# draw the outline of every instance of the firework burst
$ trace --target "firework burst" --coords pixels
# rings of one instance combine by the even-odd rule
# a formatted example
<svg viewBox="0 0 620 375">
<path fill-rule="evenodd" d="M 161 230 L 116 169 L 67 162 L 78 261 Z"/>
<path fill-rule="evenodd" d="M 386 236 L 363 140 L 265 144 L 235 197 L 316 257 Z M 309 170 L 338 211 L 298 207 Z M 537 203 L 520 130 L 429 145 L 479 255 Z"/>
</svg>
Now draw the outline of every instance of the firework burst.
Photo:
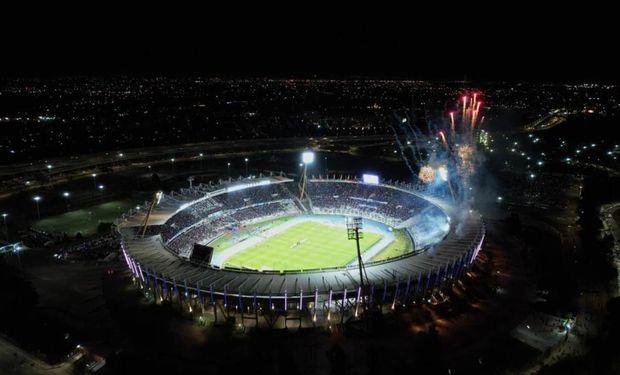
<svg viewBox="0 0 620 375">
<path fill-rule="evenodd" d="M 410 171 L 415 176 L 429 189 L 433 189 L 432 193 L 445 194 L 450 194 L 454 200 L 467 201 L 470 188 L 470 180 L 475 173 L 479 160 L 477 148 L 477 141 L 480 127 L 486 118 L 481 113 L 484 107 L 478 92 L 472 92 L 462 96 L 449 112 L 441 116 L 436 116 L 439 120 L 431 116 L 422 120 L 416 119 L 413 113 L 404 116 L 396 114 L 393 128 L 397 144 L 401 152 L 401 155 Z M 420 130 L 426 127 L 426 131 Z"/>
</svg>

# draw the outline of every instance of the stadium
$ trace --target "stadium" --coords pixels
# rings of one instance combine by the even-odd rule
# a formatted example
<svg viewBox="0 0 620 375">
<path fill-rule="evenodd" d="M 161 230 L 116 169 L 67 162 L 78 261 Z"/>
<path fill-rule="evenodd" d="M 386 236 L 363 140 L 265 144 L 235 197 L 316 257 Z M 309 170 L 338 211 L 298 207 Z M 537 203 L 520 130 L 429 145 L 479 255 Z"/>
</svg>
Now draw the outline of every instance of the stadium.
<svg viewBox="0 0 620 375">
<path fill-rule="evenodd" d="M 190 313 L 197 314 L 211 307 L 215 316 L 241 315 L 241 321 L 263 317 L 272 327 L 279 317 L 307 322 L 313 325 L 357 317 L 360 308 L 393 309 L 400 304 L 428 302 L 461 276 L 472 264 L 483 243 L 485 231 L 481 217 L 475 212 L 460 209 L 447 200 L 422 193 L 412 184 L 382 181 L 376 176 L 365 175 L 362 179 L 340 176 L 323 176 L 294 180 L 281 173 L 201 184 L 167 194 L 159 193 L 154 200 L 136 208 L 119 219 L 117 226 L 122 236 L 123 254 L 134 279 L 151 299 L 160 302 L 166 300 L 181 303 Z"/>
</svg>

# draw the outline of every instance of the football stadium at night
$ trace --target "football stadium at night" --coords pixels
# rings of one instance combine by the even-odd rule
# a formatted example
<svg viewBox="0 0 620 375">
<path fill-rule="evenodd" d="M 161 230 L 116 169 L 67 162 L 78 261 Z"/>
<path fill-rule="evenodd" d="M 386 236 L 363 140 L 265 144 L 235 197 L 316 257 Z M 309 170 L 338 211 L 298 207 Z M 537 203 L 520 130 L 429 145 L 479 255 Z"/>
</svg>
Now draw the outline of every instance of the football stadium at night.
<svg viewBox="0 0 620 375">
<path fill-rule="evenodd" d="M 380 182 L 378 176 L 364 175 L 362 179 L 340 176 L 303 177 L 298 182 L 282 174 L 222 181 L 215 184 L 202 184 L 168 194 L 158 193 L 155 200 L 133 210 L 119 222 L 124 256 L 136 282 L 155 300 L 177 302 L 196 314 L 208 308 L 227 314 L 241 314 L 241 321 L 254 318 L 259 325 L 259 314 L 273 326 L 280 316 L 313 325 L 355 317 L 361 308 L 393 309 L 396 304 L 430 302 L 434 293 L 449 286 L 464 273 L 475 259 L 484 239 L 485 231 L 481 217 L 473 211 L 463 212 L 452 202 L 416 191 L 413 184 Z M 359 258 L 356 244 L 359 237 Z"/>
<path fill-rule="evenodd" d="M 273 12 L 273 20 L 261 14 L 213 9 L 137 17 L 123 9 L 35 14 L 8 17 L 7 40 L 0 83 L 0 302 L 0 374 L 246 374 L 346 374 L 504 375 L 620 374 L 620 132 L 614 132 L 620 118 L 620 91 L 614 22 L 597 16 L 600 7 L 581 7 L 572 19 L 566 6 L 548 15 L 524 8 L 524 15 L 477 11 L 482 17 L 444 10 L 406 23 L 387 17 L 339 16 L 331 7 L 323 12 Z"/>
</svg>

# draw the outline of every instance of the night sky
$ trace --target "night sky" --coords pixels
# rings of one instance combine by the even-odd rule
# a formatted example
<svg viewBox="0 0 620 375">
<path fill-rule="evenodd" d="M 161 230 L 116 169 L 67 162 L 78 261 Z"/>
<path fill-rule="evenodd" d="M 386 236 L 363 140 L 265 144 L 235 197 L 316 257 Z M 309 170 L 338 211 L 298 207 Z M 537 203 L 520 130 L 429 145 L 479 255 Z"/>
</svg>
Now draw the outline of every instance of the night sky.
<svg viewBox="0 0 620 375">
<path fill-rule="evenodd" d="M 3 55 L 0 59 L 5 76 L 21 76 L 133 74 L 197 74 L 215 76 L 254 76 L 352 78 L 356 77 L 429 79 L 434 80 L 510 81 L 519 80 L 541 82 L 619 81 L 617 45 L 612 20 L 602 12 L 595 14 L 579 11 L 567 16 L 560 13 L 540 15 L 523 5 L 524 9 L 505 9 L 495 17 L 455 12 L 426 13 L 396 9 L 391 12 L 369 15 L 297 12 L 292 15 L 263 17 L 258 14 L 241 15 L 208 11 L 181 13 L 164 11 L 155 16 L 139 12 L 125 12 L 122 8 L 93 11 L 76 17 L 72 13 L 50 16 L 7 17 L 3 22 Z"/>
</svg>

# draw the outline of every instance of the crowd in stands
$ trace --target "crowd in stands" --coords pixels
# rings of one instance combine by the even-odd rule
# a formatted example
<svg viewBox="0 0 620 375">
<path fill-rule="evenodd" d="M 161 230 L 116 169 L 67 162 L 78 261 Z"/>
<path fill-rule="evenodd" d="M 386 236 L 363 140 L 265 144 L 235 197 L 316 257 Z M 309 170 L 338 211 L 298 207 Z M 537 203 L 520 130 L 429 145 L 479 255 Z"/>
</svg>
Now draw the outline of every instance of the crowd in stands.
<svg viewBox="0 0 620 375">
<path fill-rule="evenodd" d="M 299 211 L 295 205 L 289 200 L 273 202 L 251 206 L 240 210 L 238 210 L 231 214 L 232 218 L 239 222 L 248 222 L 259 218 L 275 216 L 279 216 L 287 214 L 299 213 Z"/>
<path fill-rule="evenodd" d="M 215 238 L 224 231 L 224 228 L 236 225 L 236 223 L 232 218 L 227 215 L 219 215 L 218 217 L 212 220 L 206 220 L 188 230 L 168 243 L 168 248 L 182 256 L 188 256 L 194 244 L 203 241 L 207 242 Z"/>
<path fill-rule="evenodd" d="M 214 199 L 222 205 L 226 209 L 236 209 L 254 204 L 292 198 L 290 193 L 283 185 L 285 184 L 268 184 L 231 192 L 217 196 Z"/>
<path fill-rule="evenodd" d="M 422 199 L 400 190 L 375 185 L 329 181 L 324 181 L 310 181 L 307 186 L 308 194 L 311 198 L 313 208 L 341 211 L 345 212 L 352 209 L 364 212 L 375 213 L 385 217 L 402 221 L 407 219 L 429 204 Z"/>
<path fill-rule="evenodd" d="M 164 240 L 167 241 L 172 238 L 182 230 L 206 217 L 210 214 L 220 210 L 220 206 L 211 199 L 206 199 L 189 206 L 185 209 L 179 212 L 173 216 L 162 226 L 161 235 Z"/>
</svg>

